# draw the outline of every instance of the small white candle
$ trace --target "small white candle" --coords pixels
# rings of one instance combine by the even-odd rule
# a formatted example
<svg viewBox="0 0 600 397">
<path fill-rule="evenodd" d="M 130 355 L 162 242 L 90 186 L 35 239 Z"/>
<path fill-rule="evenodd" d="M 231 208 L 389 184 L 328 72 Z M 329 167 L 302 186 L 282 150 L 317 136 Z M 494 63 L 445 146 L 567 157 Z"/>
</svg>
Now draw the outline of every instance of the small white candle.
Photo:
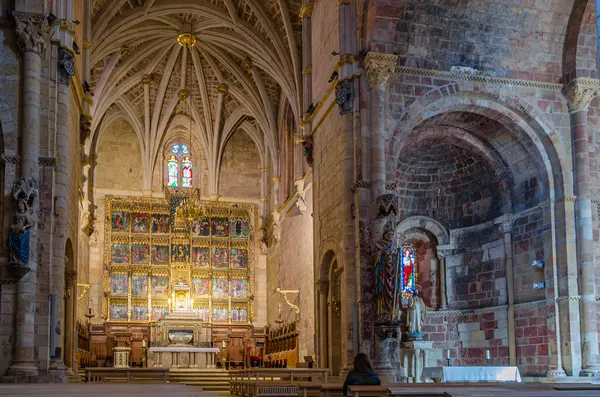
<svg viewBox="0 0 600 397">
<path fill-rule="evenodd" d="M 488 350 L 485 351 L 486 359 L 486 360 L 490 360 L 490 351 Z"/>
<path fill-rule="evenodd" d="M 449 349 L 447 350 L 446 351 L 446 359 L 450 359 L 451 357 L 451 353 Z"/>
</svg>

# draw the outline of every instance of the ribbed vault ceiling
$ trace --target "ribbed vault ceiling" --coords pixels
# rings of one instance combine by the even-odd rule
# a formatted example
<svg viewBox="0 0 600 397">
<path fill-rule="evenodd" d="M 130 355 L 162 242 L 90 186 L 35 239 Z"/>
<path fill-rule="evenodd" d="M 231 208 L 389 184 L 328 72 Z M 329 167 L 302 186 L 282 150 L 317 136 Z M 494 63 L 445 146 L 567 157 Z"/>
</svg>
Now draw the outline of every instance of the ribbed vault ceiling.
<svg viewBox="0 0 600 397">
<path fill-rule="evenodd" d="M 170 132 L 192 120 L 193 141 L 204 151 L 213 175 L 209 178 L 216 187 L 222 153 L 231 134 L 241 128 L 252 137 L 263 155 L 268 152 L 276 165 L 278 131 L 286 109 L 291 109 L 297 120 L 300 114 L 301 67 L 300 63 L 301 25 L 298 16 L 299 0 L 94 0 L 93 4 L 92 69 L 91 85 L 94 92 L 93 131 L 96 137 L 101 132 L 103 123 L 117 115 L 126 118 L 135 130 L 141 145 L 143 165 L 151 175 Z M 191 48 L 182 47 L 177 41 L 178 34 L 192 32 L 198 42 Z M 191 94 L 183 100 L 179 94 L 184 88 Z"/>
</svg>

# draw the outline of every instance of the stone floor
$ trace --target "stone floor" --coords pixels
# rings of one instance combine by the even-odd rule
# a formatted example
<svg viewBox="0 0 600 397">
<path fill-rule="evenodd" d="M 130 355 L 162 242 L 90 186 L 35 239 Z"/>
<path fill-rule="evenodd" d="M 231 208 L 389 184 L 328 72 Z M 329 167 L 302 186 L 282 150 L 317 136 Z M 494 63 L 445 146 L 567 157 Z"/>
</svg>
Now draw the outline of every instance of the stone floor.
<svg viewBox="0 0 600 397">
<path fill-rule="evenodd" d="M 226 395 L 220 395 L 214 392 L 204 392 L 199 388 L 178 384 L 142 384 L 138 383 L 132 384 L 120 384 L 116 383 L 102 384 L 97 383 L 95 384 L 0 384 L 0 396 L 23 397 L 132 397 L 162 397 L 166 396 L 171 397 L 223 397 Z"/>
</svg>

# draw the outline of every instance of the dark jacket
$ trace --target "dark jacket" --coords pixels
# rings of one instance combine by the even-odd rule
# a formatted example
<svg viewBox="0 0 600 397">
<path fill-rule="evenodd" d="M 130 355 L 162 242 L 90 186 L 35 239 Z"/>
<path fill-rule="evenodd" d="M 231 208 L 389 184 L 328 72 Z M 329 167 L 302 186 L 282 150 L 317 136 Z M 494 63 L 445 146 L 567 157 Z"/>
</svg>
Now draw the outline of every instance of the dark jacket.
<svg viewBox="0 0 600 397">
<path fill-rule="evenodd" d="M 370 385 L 380 385 L 381 381 L 376 373 L 372 371 L 366 372 L 356 372 L 352 371 L 348 373 L 348 374 L 343 386 L 343 392 L 345 396 L 348 396 L 348 385 L 363 385 L 365 386 Z"/>
</svg>

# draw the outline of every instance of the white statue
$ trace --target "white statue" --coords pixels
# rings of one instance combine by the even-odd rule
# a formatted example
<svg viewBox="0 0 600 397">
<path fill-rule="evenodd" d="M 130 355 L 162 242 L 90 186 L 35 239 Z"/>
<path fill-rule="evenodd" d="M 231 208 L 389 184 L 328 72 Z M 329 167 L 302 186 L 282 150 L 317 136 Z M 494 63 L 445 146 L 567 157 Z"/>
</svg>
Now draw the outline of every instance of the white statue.
<svg viewBox="0 0 600 397">
<path fill-rule="evenodd" d="M 422 334 L 423 330 L 423 325 L 428 308 L 422 298 L 421 298 L 418 290 L 414 290 L 416 291 L 411 295 L 409 299 L 408 314 L 408 324 L 410 333 L 418 334 Z"/>
</svg>

